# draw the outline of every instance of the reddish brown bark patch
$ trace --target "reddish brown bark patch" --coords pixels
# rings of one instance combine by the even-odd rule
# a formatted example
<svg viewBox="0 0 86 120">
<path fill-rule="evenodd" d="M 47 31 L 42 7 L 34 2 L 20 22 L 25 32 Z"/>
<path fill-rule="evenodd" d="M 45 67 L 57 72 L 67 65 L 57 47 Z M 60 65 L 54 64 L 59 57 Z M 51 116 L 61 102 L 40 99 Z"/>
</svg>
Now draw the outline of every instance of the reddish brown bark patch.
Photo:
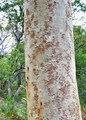
<svg viewBox="0 0 86 120">
<path fill-rule="evenodd" d="M 44 63 L 42 63 L 41 62 L 40 67 L 44 67 Z"/>
<path fill-rule="evenodd" d="M 27 67 L 28 72 L 29 71 L 29 67 Z"/>
<path fill-rule="evenodd" d="M 28 90 L 29 86 L 29 81 L 28 83 L 29 78 L 27 79 L 26 80 L 26 89 L 28 97 L 30 96 L 30 91 Z"/>
<path fill-rule="evenodd" d="M 34 88 L 34 99 L 38 105 L 38 101 L 39 97 L 38 94 L 38 90 L 37 86 L 35 82 L 32 82 L 32 84 Z"/>
<path fill-rule="evenodd" d="M 33 31 L 31 31 L 30 36 L 32 38 L 36 37 L 35 36 L 35 32 Z"/>
<path fill-rule="evenodd" d="M 37 92 L 38 92 L 38 90 L 37 86 L 35 82 L 32 82 L 32 84 L 34 87 L 34 91 Z"/>
<path fill-rule="evenodd" d="M 57 4 L 59 3 L 55 1 L 52 3 L 51 2 L 48 4 L 48 8 L 50 12 L 53 12 L 53 10 L 56 5 Z"/>
<path fill-rule="evenodd" d="M 34 0 L 34 9 L 37 9 L 37 0 Z"/>
<path fill-rule="evenodd" d="M 55 94 L 55 92 L 54 94 L 52 88 L 48 88 L 49 97 L 50 96 L 54 96 Z"/>
<path fill-rule="evenodd" d="M 37 102 L 39 97 L 38 96 L 37 94 L 34 94 L 34 98 L 36 101 Z"/>
<path fill-rule="evenodd" d="M 51 79 L 48 79 L 46 82 L 47 85 L 50 85 L 54 83 L 54 81 L 51 77 Z"/>
<path fill-rule="evenodd" d="M 47 72 L 50 71 L 58 69 L 56 68 L 58 67 L 51 64 L 48 68 L 47 71 Z"/>
<path fill-rule="evenodd" d="M 42 102 L 40 102 L 39 107 L 37 110 L 37 114 L 38 116 L 37 120 L 43 120 L 42 117 L 42 111 L 43 107 Z"/>
<path fill-rule="evenodd" d="M 48 8 L 50 8 L 54 5 L 51 3 L 50 3 L 48 4 Z"/>
<path fill-rule="evenodd" d="M 27 16 L 31 14 L 30 13 L 28 9 L 26 9 L 26 14 Z"/>
<path fill-rule="evenodd" d="M 26 86 L 28 86 L 28 82 L 26 80 Z"/>
<path fill-rule="evenodd" d="M 27 77 L 27 80 L 29 80 L 29 77 Z"/>
<path fill-rule="evenodd" d="M 37 42 L 36 39 L 30 46 L 30 48 L 35 46 Z"/>
<path fill-rule="evenodd" d="M 65 34 L 62 34 L 62 38 L 65 39 Z"/>
<path fill-rule="evenodd" d="M 49 21 L 51 21 L 52 23 L 53 19 L 52 17 L 51 17 L 49 17 Z"/>
<path fill-rule="evenodd" d="M 58 2 L 54 1 L 54 5 L 58 4 L 56 3 Z"/>
<path fill-rule="evenodd" d="M 36 57 L 36 55 L 34 54 L 32 54 L 32 59 L 35 59 Z"/>
<path fill-rule="evenodd" d="M 44 46 L 40 44 L 40 45 L 36 47 L 36 53 L 39 53 L 44 52 L 45 48 Z"/>
<path fill-rule="evenodd" d="M 39 74 L 39 70 L 34 68 L 33 71 L 34 74 L 37 75 Z"/>
<path fill-rule="evenodd" d="M 53 46 L 53 42 L 47 42 L 46 44 L 46 48 L 52 47 Z"/>
<path fill-rule="evenodd" d="M 49 22 L 45 22 L 45 30 L 47 30 L 47 29 L 52 27 L 50 25 Z"/>
<path fill-rule="evenodd" d="M 34 25 L 37 26 L 38 25 L 38 21 L 36 21 L 38 20 L 34 21 Z"/>
<path fill-rule="evenodd" d="M 61 94 L 65 95 L 69 92 L 68 91 L 70 85 L 71 84 L 67 83 L 60 82 L 60 83 L 62 86 L 62 88 L 58 89 L 63 93 Z"/>
<path fill-rule="evenodd" d="M 49 106 L 51 103 L 51 101 L 48 101 L 44 103 L 44 107 Z"/>
<path fill-rule="evenodd" d="M 32 14 L 31 18 L 31 22 L 32 22 L 34 18 L 34 14 Z"/>
</svg>

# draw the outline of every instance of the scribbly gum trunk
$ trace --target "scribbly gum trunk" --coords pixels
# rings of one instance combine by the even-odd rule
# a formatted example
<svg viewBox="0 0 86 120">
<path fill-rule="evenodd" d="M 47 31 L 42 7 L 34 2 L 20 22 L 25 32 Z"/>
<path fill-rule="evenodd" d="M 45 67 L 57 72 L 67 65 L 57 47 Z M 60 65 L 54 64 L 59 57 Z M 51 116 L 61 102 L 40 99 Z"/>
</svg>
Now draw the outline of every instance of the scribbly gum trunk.
<svg viewBox="0 0 86 120">
<path fill-rule="evenodd" d="M 82 120 L 81 115 L 79 102 L 77 86 L 76 80 L 75 69 L 74 47 L 74 45 L 72 35 L 72 20 L 70 0 L 25 0 L 25 25 L 24 29 L 25 33 L 25 52 L 26 74 L 26 78 L 27 100 L 27 104 L 28 120 Z"/>
</svg>

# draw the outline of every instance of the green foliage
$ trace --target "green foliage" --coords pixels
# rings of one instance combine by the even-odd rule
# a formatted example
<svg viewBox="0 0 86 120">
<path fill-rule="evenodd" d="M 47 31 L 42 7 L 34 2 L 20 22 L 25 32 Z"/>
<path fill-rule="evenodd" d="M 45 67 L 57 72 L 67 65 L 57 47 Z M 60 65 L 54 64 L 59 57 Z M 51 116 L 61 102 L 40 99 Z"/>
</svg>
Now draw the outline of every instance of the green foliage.
<svg viewBox="0 0 86 120">
<path fill-rule="evenodd" d="M 0 105 L 2 112 L 4 112 L 6 114 L 12 113 L 17 111 L 15 110 L 14 109 L 14 101 L 10 98 L 12 97 L 7 97 L 4 103 Z"/>
<path fill-rule="evenodd" d="M 74 0 L 76 1 L 72 2 L 72 4 L 74 7 L 73 11 L 79 11 L 86 12 L 86 4 L 81 1 L 82 0 Z"/>
<path fill-rule="evenodd" d="M 5 29 L 8 31 L 9 29 L 11 33 L 15 38 L 16 42 L 18 42 L 18 40 L 21 41 L 23 40 L 22 35 L 23 37 L 23 28 L 24 24 L 23 26 L 24 21 L 24 17 L 23 6 L 23 2 L 25 1 L 21 0 L 17 0 L 13 1 L 15 0 L 10 1 L 12 0 L 5 1 L 1 0 L 5 3 L 3 4 L 1 4 L 1 6 L 0 11 L 4 12 L 6 15 L 6 19 L 8 22 L 8 23 Z M 20 34 L 20 38 L 18 38 L 18 34 L 17 36 L 18 32 Z"/>
<path fill-rule="evenodd" d="M 1 6 L 0 11 L 6 11 L 12 7 L 18 6 L 22 4 L 23 4 L 24 1 L 22 0 L 17 0 L 13 1 L 9 0 L 8 1 L 4 1 L 4 4 Z M 3 1 L 4 0 L 2 0 L 2 1 Z"/>
<path fill-rule="evenodd" d="M 8 63 L 11 67 L 11 72 L 14 73 L 15 71 L 15 70 L 19 69 L 20 65 L 22 66 L 21 67 L 24 67 L 24 44 L 22 43 L 21 42 L 18 46 L 18 48 L 15 47 L 15 49 L 14 47 L 11 53 L 11 56 L 9 58 L 9 62 Z M 22 64 L 21 64 L 21 63 L 22 63 Z M 22 65 L 23 64 L 23 66 Z"/>
<path fill-rule="evenodd" d="M 22 100 L 20 104 L 18 105 L 17 110 L 18 115 L 22 118 L 26 120 L 27 116 L 26 112 L 27 114 L 26 109 L 26 98 L 22 98 Z"/>
<path fill-rule="evenodd" d="M 74 34 L 75 44 L 75 48 L 76 52 L 75 50 L 76 56 L 76 66 L 77 70 L 76 70 L 78 85 L 79 91 L 81 104 L 82 104 L 86 102 L 86 31 L 82 28 L 80 27 L 82 26 L 74 26 Z"/>
<path fill-rule="evenodd" d="M 18 75 L 21 75 L 21 81 L 20 85 L 23 85 L 25 83 L 25 79 L 24 72 L 25 74 L 24 70 L 25 72 L 24 67 L 24 46 L 23 42 L 21 43 L 17 46 L 17 49 L 16 47 L 14 48 L 13 49 L 10 54 L 6 55 L 0 55 L 1 59 L 0 60 L 0 69 L 1 67 L 0 72 L 0 80 L 1 78 L 0 83 L 1 83 L 0 86 L 1 89 L 0 90 L 1 95 L 4 96 L 7 94 L 8 82 L 9 79 L 11 81 L 12 95 L 14 95 L 14 94 L 18 88 Z"/>
<path fill-rule="evenodd" d="M 26 103 L 25 98 L 23 98 L 24 102 L 23 104 L 23 102 L 19 103 L 20 102 L 15 102 L 15 99 L 13 99 L 10 97 L 6 97 L 3 103 L 4 104 L 0 104 L 0 114 L 1 116 L 0 117 L 3 117 L 7 119 L 5 120 L 26 120 L 27 119 L 26 116 Z"/>
</svg>

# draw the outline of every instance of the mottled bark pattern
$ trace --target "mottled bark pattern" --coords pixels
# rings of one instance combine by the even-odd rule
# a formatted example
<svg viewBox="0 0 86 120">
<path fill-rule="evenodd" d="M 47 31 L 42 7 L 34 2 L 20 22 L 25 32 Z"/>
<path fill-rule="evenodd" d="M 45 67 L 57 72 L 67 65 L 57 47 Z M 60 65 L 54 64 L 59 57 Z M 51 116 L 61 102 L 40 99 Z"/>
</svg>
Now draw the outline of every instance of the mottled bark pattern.
<svg viewBox="0 0 86 120">
<path fill-rule="evenodd" d="M 25 0 L 25 30 L 25 55 L 26 61 L 25 59 L 26 67 L 26 76 L 27 98 L 27 102 L 28 120 L 82 120 L 80 111 L 80 107 L 79 103 L 77 85 L 76 81 L 75 68 L 74 47 L 74 45 L 72 35 L 72 20 L 70 0 Z"/>
</svg>

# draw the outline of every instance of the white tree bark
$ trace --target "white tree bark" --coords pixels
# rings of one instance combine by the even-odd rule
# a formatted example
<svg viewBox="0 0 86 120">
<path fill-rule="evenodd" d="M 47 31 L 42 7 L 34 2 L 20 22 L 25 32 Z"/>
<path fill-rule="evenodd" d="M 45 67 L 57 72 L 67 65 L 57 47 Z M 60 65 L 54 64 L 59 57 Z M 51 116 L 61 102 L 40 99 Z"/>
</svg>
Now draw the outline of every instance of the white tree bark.
<svg viewBox="0 0 86 120">
<path fill-rule="evenodd" d="M 27 102 L 28 120 L 82 120 L 79 102 L 77 86 L 76 80 L 75 69 L 74 45 L 74 43 L 72 35 L 72 22 L 71 5 L 70 0 L 25 0 L 25 25 L 24 29 L 25 33 L 25 52 L 26 74 L 26 80 L 27 98 Z"/>
</svg>

